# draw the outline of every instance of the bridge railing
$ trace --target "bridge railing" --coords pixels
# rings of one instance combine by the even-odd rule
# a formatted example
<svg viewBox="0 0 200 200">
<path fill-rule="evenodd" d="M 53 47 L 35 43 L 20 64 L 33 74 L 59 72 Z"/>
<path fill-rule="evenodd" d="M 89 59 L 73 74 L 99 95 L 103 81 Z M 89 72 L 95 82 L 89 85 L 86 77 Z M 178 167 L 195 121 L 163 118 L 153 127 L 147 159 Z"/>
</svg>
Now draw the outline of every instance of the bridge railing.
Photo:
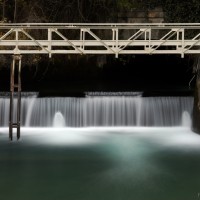
<svg viewBox="0 0 200 200">
<path fill-rule="evenodd" d="M 78 23 L 67 23 L 69 24 L 61 23 L 57 24 L 51 23 L 29 23 L 15 24 L 10 23 L 6 24 L 0 24 L 0 54 L 49 54 L 50 58 L 54 54 L 112 54 L 117 57 L 121 54 L 180 54 L 183 58 L 185 54 L 200 54 L 200 23 L 188 24 L 177 23 L 169 24 L 132 24 L 122 23 L 118 24 L 110 23 L 101 23 L 97 24 L 91 23 L 86 23 L 82 24 Z"/>
</svg>

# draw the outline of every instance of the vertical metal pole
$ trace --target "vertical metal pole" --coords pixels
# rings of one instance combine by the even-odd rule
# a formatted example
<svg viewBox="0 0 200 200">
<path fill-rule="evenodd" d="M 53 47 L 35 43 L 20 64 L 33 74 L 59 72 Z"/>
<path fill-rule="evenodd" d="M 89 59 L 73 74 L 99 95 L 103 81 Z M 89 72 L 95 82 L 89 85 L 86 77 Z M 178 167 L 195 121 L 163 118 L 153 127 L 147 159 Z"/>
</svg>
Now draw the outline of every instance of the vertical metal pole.
<svg viewBox="0 0 200 200">
<path fill-rule="evenodd" d="M 20 120 L 21 112 L 21 56 L 19 57 L 18 70 L 18 87 L 17 85 L 18 89 L 17 87 L 18 91 L 18 95 L 17 108 L 17 139 L 20 139 L 20 128 L 21 124 Z"/>
<path fill-rule="evenodd" d="M 177 43 L 179 43 L 180 37 L 180 33 L 178 29 L 177 34 Z M 176 47 L 177 51 L 178 50 L 180 46 L 178 44 Z"/>
<path fill-rule="evenodd" d="M 114 43 L 115 39 L 115 33 L 116 33 L 115 29 L 112 29 L 112 35 L 113 47 L 112 45 L 113 49 L 115 47 Z"/>
<path fill-rule="evenodd" d="M 52 32 L 51 28 L 48 28 L 48 48 L 49 52 L 51 52 L 52 48 Z M 51 53 L 49 53 L 49 57 L 50 59 L 52 55 L 51 54 Z"/>
<path fill-rule="evenodd" d="M 11 68 L 10 83 L 10 105 L 9 122 L 9 139 L 12 140 L 13 140 L 13 128 L 17 128 L 17 139 L 21 138 L 20 137 L 20 125 L 21 107 L 21 55 L 13 55 L 13 59 Z M 13 113 L 14 115 L 14 97 L 15 87 L 17 90 L 17 114 L 16 119 L 17 119 L 16 123 L 13 122 L 14 118 Z M 17 83 L 15 83 L 15 67 L 17 67 Z M 17 64 L 16 62 L 17 60 Z"/>
<path fill-rule="evenodd" d="M 81 47 L 84 51 L 85 47 L 85 29 L 80 29 L 81 33 L 80 31 L 80 36 L 82 43 Z"/>
<path fill-rule="evenodd" d="M 14 78 L 15 64 L 15 60 L 13 56 L 12 66 L 11 64 L 10 80 L 10 106 L 9 121 L 9 137 L 11 141 L 13 138 L 13 104 L 14 88 Z"/>
<path fill-rule="evenodd" d="M 185 40 L 185 29 L 182 29 L 182 47 L 181 45 L 182 49 L 181 57 L 184 58 L 184 52 L 185 44 L 184 46 Z"/>
</svg>

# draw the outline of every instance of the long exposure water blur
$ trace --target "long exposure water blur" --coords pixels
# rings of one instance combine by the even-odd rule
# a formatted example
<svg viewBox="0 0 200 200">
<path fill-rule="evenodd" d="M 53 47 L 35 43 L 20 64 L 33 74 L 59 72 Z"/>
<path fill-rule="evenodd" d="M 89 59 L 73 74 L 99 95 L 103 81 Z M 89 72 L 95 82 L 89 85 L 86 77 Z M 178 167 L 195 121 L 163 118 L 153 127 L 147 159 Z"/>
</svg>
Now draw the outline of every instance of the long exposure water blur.
<svg viewBox="0 0 200 200">
<path fill-rule="evenodd" d="M 79 200 L 108 200 L 112 199 L 121 200 L 187 200 L 200 198 L 200 136 L 190 131 L 192 100 L 187 98 L 182 100 L 173 98 L 168 101 L 162 99 L 154 102 L 154 116 L 156 116 L 156 105 L 159 105 L 160 109 L 166 116 L 174 116 L 176 124 L 168 126 L 168 124 L 156 126 L 144 126 L 140 125 L 128 126 L 118 126 L 108 127 L 100 126 L 84 127 L 78 128 L 68 127 L 62 110 L 55 110 L 52 119 L 52 126 L 40 127 L 23 126 L 21 129 L 21 139 L 17 142 L 15 136 L 13 142 L 8 141 L 8 127 L 0 128 L 0 195 L 2 200 L 33 200 L 37 199 L 48 200 L 62 199 Z M 174 103 L 178 106 L 173 115 L 171 109 L 169 113 L 163 111 L 161 104 L 167 104 L 166 111 L 169 110 L 169 106 Z M 160 123 L 164 123 L 169 117 L 160 116 Z M 127 101 L 122 100 L 122 106 Z M 152 113 L 152 108 L 149 107 L 145 112 L 149 109 Z M 98 101 L 98 105 L 103 106 Z M 104 119 L 99 116 L 100 120 Z M 133 120 L 135 124 L 134 116 Z"/>
<path fill-rule="evenodd" d="M 188 127 L 160 128 L 131 127 L 127 128 L 119 128 L 83 128 L 79 129 L 65 128 L 33 128 L 22 128 L 22 137 L 20 141 L 16 142 L 9 142 L 6 128 L 0 130 L 0 190 L 2 199 L 30 200 L 35 199 L 44 199 L 48 200 L 59 199 L 92 199 L 112 199 L 161 200 L 175 199 L 179 200 L 198 199 L 200 191 L 200 175 L 199 171 L 200 163 L 200 136 L 190 131 Z"/>
</svg>

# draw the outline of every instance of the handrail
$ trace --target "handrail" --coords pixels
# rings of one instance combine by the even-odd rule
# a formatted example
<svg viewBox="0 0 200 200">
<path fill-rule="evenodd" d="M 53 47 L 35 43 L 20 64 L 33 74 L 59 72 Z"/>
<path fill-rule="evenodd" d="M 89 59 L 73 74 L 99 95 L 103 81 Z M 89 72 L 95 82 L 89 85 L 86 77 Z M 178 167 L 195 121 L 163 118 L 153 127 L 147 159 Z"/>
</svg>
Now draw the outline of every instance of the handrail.
<svg viewBox="0 0 200 200">
<path fill-rule="evenodd" d="M 160 28 L 175 28 L 173 27 L 180 28 L 195 28 L 200 29 L 200 23 L 0 23 L 0 28 L 7 28 L 5 27 L 12 28 L 42 28 L 59 27 L 64 29 L 65 28 L 76 28 L 85 27 L 100 28 L 100 27 L 103 29 L 114 27 L 121 28 L 133 28 L 131 27 L 137 28 L 141 27 Z"/>
</svg>

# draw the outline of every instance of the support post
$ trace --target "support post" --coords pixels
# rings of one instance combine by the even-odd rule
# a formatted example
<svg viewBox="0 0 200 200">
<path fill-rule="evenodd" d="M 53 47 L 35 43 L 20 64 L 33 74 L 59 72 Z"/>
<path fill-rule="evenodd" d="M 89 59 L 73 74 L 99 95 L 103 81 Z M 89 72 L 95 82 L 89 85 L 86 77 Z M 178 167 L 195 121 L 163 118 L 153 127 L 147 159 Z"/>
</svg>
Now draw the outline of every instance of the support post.
<svg viewBox="0 0 200 200">
<path fill-rule="evenodd" d="M 192 129 L 193 131 L 199 134 L 200 134 L 200 80 L 198 76 L 196 81 L 195 88 L 194 99 L 193 112 L 192 127 Z"/>
<path fill-rule="evenodd" d="M 22 56 L 20 55 L 13 55 L 12 58 L 13 58 L 10 75 L 10 104 L 9 123 L 9 139 L 12 140 L 13 140 L 13 128 L 17 128 L 17 141 L 20 137 L 20 125 L 21 107 L 21 60 Z M 17 103 L 15 106 L 14 101 L 14 96 L 15 92 L 17 96 Z M 15 107 L 16 105 L 16 116 L 14 116 L 15 112 L 14 113 Z M 13 121 L 16 120 L 15 122 Z"/>
</svg>

